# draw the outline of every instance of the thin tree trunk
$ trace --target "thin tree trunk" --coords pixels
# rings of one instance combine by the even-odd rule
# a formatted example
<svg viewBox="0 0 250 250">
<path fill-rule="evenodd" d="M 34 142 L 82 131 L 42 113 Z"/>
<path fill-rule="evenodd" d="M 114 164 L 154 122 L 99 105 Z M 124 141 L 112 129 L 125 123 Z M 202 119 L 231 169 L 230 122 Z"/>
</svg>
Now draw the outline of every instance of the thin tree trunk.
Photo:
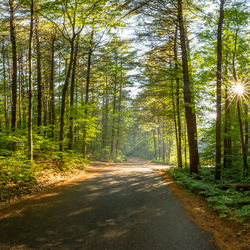
<svg viewBox="0 0 250 250">
<path fill-rule="evenodd" d="M 175 134 L 176 142 L 177 158 L 178 166 L 180 166 L 179 151 L 179 139 L 178 135 L 179 136 L 177 123 L 176 114 L 175 102 L 174 97 L 173 86 L 173 82 L 172 84 L 172 88 L 171 92 L 172 98 L 173 116 L 174 124 Z"/>
<path fill-rule="evenodd" d="M 121 76 L 119 88 L 119 92 L 118 105 L 118 117 L 117 130 L 116 147 L 116 156 L 118 152 L 119 151 L 120 143 L 120 133 L 121 127 L 120 129 L 121 117 L 121 110 L 122 94 L 122 70 L 121 72 Z M 121 69 L 122 67 L 122 62 L 121 64 Z"/>
<path fill-rule="evenodd" d="M 24 79 L 24 75 L 23 71 L 24 71 L 23 59 L 23 55 L 22 51 L 21 51 L 19 67 L 19 128 L 23 127 L 22 126 L 22 104 L 23 98 L 22 100 L 23 94 L 23 89 Z"/>
<path fill-rule="evenodd" d="M 185 32 L 183 18 L 182 4 L 182 0 L 178 0 L 178 19 L 179 23 L 180 35 L 182 55 L 183 76 L 184 84 L 184 93 L 185 113 L 187 125 L 188 139 L 189 146 L 190 164 L 190 173 L 198 173 L 199 156 L 198 155 L 197 134 L 197 130 L 195 110 L 194 104 L 192 101 L 189 76 L 188 61 L 187 49 L 186 45 Z"/>
<path fill-rule="evenodd" d="M 6 72 L 6 68 L 5 63 L 6 65 L 5 56 L 5 51 L 4 40 L 2 44 L 2 48 L 3 66 L 2 64 L 3 68 L 3 77 L 4 93 L 4 104 L 5 120 L 5 128 L 8 129 L 9 125 L 8 108 L 8 98 L 7 89 Z"/>
<path fill-rule="evenodd" d="M 242 150 L 243 162 L 243 171 L 245 177 L 248 171 L 247 157 L 247 153 L 245 147 L 244 135 L 243 128 L 242 120 L 241 115 L 240 105 L 240 101 L 239 99 L 235 101 L 237 101 L 237 108 L 238 118 L 240 130 L 240 137 Z"/>
<path fill-rule="evenodd" d="M 78 49 L 79 41 L 79 37 L 78 35 L 76 42 L 73 62 L 72 71 L 71 81 L 70 96 L 70 118 L 69 137 L 69 142 L 68 149 L 71 150 L 73 149 L 74 134 L 73 130 L 74 126 L 73 122 L 74 108 L 74 95 L 75 83 L 76 67 L 77 59 Z"/>
<path fill-rule="evenodd" d="M 46 80 L 43 85 L 43 87 L 42 85 L 44 95 L 43 96 L 43 125 L 46 126 L 47 126 L 48 114 L 48 93 L 49 85 L 49 81 L 47 78 Z"/>
<path fill-rule="evenodd" d="M 90 78 L 91 70 L 92 58 L 93 48 L 94 31 L 94 27 L 92 27 L 92 29 L 90 39 L 88 55 L 87 69 L 86 84 L 85 101 L 85 108 L 84 115 L 87 120 L 88 114 L 88 108 L 87 106 L 89 102 L 89 96 Z M 87 149 L 87 140 L 86 142 L 87 136 L 87 123 L 85 122 L 83 130 L 83 155 L 84 159 L 86 157 Z"/>
<path fill-rule="evenodd" d="M 113 155 L 114 148 L 115 132 L 116 115 L 116 102 L 117 82 L 116 75 L 115 76 L 114 88 L 113 99 L 113 107 L 112 118 L 112 122 L 111 139 L 111 147 L 110 152 L 111 150 L 111 155 Z M 114 73 L 116 74 L 118 73 Z"/>
<path fill-rule="evenodd" d="M 230 151 L 231 139 L 229 135 L 230 125 L 230 115 L 229 104 L 228 93 L 228 89 L 226 85 L 225 92 L 225 110 L 224 133 L 224 168 L 228 168 L 230 165 L 230 161 L 231 155 L 229 154 L 231 150 Z"/>
<path fill-rule="evenodd" d="M 248 152 L 248 138 L 249 140 L 248 135 L 248 108 L 247 104 L 244 105 L 245 121 L 245 144 L 244 142 L 245 148 L 245 160 L 244 160 L 246 163 L 245 167 L 246 173 L 247 177 L 249 173 L 248 172 L 247 158 Z"/>
<path fill-rule="evenodd" d="M 215 175 L 215 179 L 220 180 L 221 178 L 221 84 L 222 78 L 221 74 L 222 66 L 222 30 L 224 15 L 224 0 L 220 0 L 220 15 L 218 23 L 217 40 L 217 79 L 216 94 L 217 98 L 216 105 L 217 112 L 216 121 L 216 162 Z"/>
<path fill-rule="evenodd" d="M 166 161 L 166 148 L 165 133 L 165 128 L 163 128 L 162 133 L 163 134 L 162 139 L 162 157 L 164 164 Z"/>
<path fill-rule="evenodd" d="M 108 115 L 109 111 L 108 106 L 108 78 L 106 74 L 106 76 L 105 87 L 103 103 L 103 117 L 102 138 L 102 148 L 105 149 L 106 149 L 107 143 L 108 124 Z"/>
<path fill-rule="evenodd" d="M 29 152 L 30 160 L 33 161 L 33 138 L 32 131 L 33 133 L 32 114 L 32 106 L 33 92 L 33 88 L 32 69 L 32 47 L 33 29 L 33 15 L 34 11 L 33 0 L 31 0 L 30 7 L 30 15 L 31 13 L 30 21 L 30 25 L 29 44 L 29 50 L 28 54 L 29 68 L 29 110 L 28 129 L 28 134 L 29 148 Z"/>
<path fill-rule="evenodd" d="M 157 160 L 157 146 L 156 133 L 155 129 L 153 129 L 153 133 L 154 147 L 154 159 Z"/>
<path fill-rule="evenodd" d="M 14 12 L 15 10 L 15 5 L 14 0 L 9 0 L 10 12 L 10 35 L 12 47 L 12 100 L 11 115 L 12 113 L 11 120 L 11 126 L 12 130 L 15 130 L 17 126 L 17 118 L 16 120 L 17 114 L 16 116 L 17 112 L 17 55 L 16 36 L 16 29 Z"/>
<path fill-rule="evenodd" d="M 161 138 L 160 127 L 160 123 L 158 120 L 158 126 L 157 130 L 158 138 L 158 157 L 160 158 L 158 158 L 160 162 L 161 158 Z"/>
<path fill-rule="evenodd" d="M 55 110 L 54 85 L 54 66 L 55 48 L 55 39 L 54 35 L 52 35 L 51 42 L 51 61 L 50 78 L 50 117 L 51 131 L 51 135 L 52 141 L 54 141 L 54 137 L 55 123 Z"/>
<path fill-rule="evenodd" d="M 73 61 L 74 53 L 74 42 L 75 38 L 74 35 L 72 39 L 70 42 L 70 58 L 68 68 L 69 69 L 65 68 L 66 75 L 65 80 L 65 82 L 63 87 L 62 96 L 61 108 L 60 127 L 60 136 L 59 149 L 62 153 L 64 150 L 64 132 L 65 118 L 65 114 L 66 100 L 68 87 L 70 78 L 72 65 Z"/>
<path fill-rule="evenodd" d="M 177 123 L 178 137 L 177 135 L 178 140 L 177 147 L 178 167 L 182 168 L 182 153 L 181 132 L 181 128 L 180 109 L 180 98 L 179 91 L 180 87 L 179 86 L 180 84 L 178 74 L 178 66 L 177 59 L 178 61 L 177 47 L 178 29 L 178 22 L 176 25 L 175 37 L 174 44 L 174 53 L 175 67 L 175 71 L 177 75 L 176 80 L 176 109 Z"/>
<path fill-rule="evenodd" d="M 36 17 L 35 33 L 36 41 L 37 62 L 37 94 L 38 92 L 37 99 L 37 123 L 38 131 L 41 130 L 39 129 L 42 124 L 42 81 L 41 64 L 41 60 L 40 43 L 39 24 L 39 17 Z"/>
</svg>

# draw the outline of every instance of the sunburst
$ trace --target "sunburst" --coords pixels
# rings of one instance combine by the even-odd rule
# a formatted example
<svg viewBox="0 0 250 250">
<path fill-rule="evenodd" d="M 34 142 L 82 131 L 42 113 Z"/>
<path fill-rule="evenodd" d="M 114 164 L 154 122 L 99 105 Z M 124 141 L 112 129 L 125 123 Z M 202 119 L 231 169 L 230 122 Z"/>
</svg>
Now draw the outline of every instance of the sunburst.
<svg viewBox="0 0 250 250">
<path fill-rule="evenodd" d="M 247 103 L 249 102 L 250 89 L 249 82 L 245 79 L 238 79 L 237 81 L 233 81 L 229 89 L 229 95 L 230 103 L 232 103 L 236 98 L 236 102 L 240 102 Z"/>
</svg>

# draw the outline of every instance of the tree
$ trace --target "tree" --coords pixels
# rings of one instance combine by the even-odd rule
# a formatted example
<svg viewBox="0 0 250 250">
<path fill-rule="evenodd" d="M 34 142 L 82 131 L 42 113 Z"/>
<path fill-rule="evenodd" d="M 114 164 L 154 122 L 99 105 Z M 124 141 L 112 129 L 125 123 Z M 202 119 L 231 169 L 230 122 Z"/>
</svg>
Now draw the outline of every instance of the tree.
<svg viewBox="0 0 250 250">
<path fill-rule="evenodd" d="M 30 24 L 29 43 L 28 55 L 29 71 L 29 100 L 28 125 L 28 131 L 29 151 L 29 157 L 32 162 L 33 160 L 33 120 L 32 122 L 33 116 L 32 106 L 33 98 L 33 88 L 32 69 L 32 54 L 33 36 L 33 32 L 34 12 L 34 2 L 35 1 L 31 0 L 30 5 Z"/>
<path fill-rule="evenodd" d="M 182 56 L 183 77 L 184 85 L 184 91 L 185 113 L 187 126 L 188 140 L 189 145 L 190 165 L 190 173 L 198 173 L 199 156 L 198 156 L 197 133 L 196 118 L 194 104 L 192 100 L 191 93 L 189 74 L 187 47 L 185 33 L 186 35 L 183 18 L 182 4 L 182 0 L 178 0 L 178 19 L 180 32 L 180 36 Z"/>
<path fill-rule="evenodd" d="M 216 105 L 217 114 L 216 119 L 216 165 L 215 178 L 219 180 L 221 177 L 221 91 L 222 71 L 222 30 L 224 15 L 224 0 L 221 0 L 220 3 L 219 19 L 218 23 L 217 38 L 217 70 L 216 75 L 217 77 L 216 84 L 217 82 L 216 93 L 217 98 Z"/>
<path fill-rule="evenodd" d="M 11 117 L 11 126 L 12 130 L 15 130 L 17 126 L 17 80 L 17 55 L 16 38 L 16 34 L 15 17 L 14 13 L 16 8 L 14 0 L 9 0 L 10 12 L 10 19 L 9 17 L 10 23 L 10 33 L 12 48 L 12 94 L 12 98 Z"/>
</svg>

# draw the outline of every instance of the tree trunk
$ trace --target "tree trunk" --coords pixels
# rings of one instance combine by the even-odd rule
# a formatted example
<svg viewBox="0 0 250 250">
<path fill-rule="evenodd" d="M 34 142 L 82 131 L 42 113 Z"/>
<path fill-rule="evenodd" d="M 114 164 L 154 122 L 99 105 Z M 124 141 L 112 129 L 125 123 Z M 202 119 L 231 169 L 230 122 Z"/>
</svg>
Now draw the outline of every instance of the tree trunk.
<svg viewBox="0 0 250 250">
<path fill-rule="evenodd" d="M 36 39 L 36 43 L 37 61 L 37 100 L 37 122 L 38 132 L 41 130 L 39 129 L 42 124 L 42 81 L 41 64 L 41 60 L 40 43 L 39 24 L 39 17 L 36 17 L 35 35 Z"/>
<path fill-rule="evenodd" d="M 51 131 L 51 135 L 52 141 L 54 141 L 54 137 L 55 123 L 55 113 L 54 88 L 54 66 L 55 48 L 55 39 L 54 35 L 52 35 L 51 42 L 51 61 L 50 78 L 50 108 L 49 106 L 50 113 L 50 117 Z"/>
<path fill-rule="evenodd" d="M 71 82 L 70 95 L 70 119 L 69 136 L 69 144 L 68 149 L 71 150 L 73 149 L 74 133 L 73 129 L 74 129 L 73 119 L 74 113 L 74 95 L 75 83 L 76 67 L 77 59 L 78 49 L 79 41 L 79 37 L 78 35 L 76 43 L 75 48 L 72 70 Z"/>
<path fill-rule="evenodd" d="M 231 166 L 230 164 L 230 160 L 232 156 L 231 156 L 230 152 L 233 151 L 229 148 L 231 148 L 231 138 L 229 134 L 230 128 L 230 114 L 229 105 L 230 105 L 228 97 L 228 89 L 226 86 L 225 91 L 225 110 L 224 133 L 224 168 L 227 168 Z"/>
<path fill-rule="evenodd" d="M 121 77 L 119 86 L 119 90 L 118 107 L 118 117 L 117 130 L 116 147 L 116 156 L 118 152 L 119 151 L 120 143 L 120 133 L 121 127 L 120 129 L 121 119 L 121 110 L 122 94 L 122 69 L 121 71 Z M 121 64 L 121 70 L 122 68 L 122 62 Z"/>
<path fill-rule="evenodd" d="M 186 45 L 185 32 L 183 18 L 182 4 L 182 0 L 178 0 L 178 19 L 179 23 L 180 35 L 182 55 L 183 76 L 184 86 L 184 93 L 185 113 L 187 126 L 188 140 L 189 145 L 190 165 L 190 173 L 198 173 L 198 169 L 199 159 L 198 155 L 197 134 L 197 130 L 195 110 L 194 104 L 192 101 L 190 86 L 189 74 L 188 63 L 187 49 Z"/>
<path fill-rule="evenodd" d="M 109 107 L 108 100 L 108 76 L 106 75 L 105 87 L 103 103 L 103 121 L 102 126 L 103 124 L 102 131 L 102 149 L 106 149 L 107 143 L 108 125 L 108 116 L 109 110 L 108 105 Z"/>
<path fill-rule="evenodd" d="M 249 173 L 248 172 L 247 158 L 248 154 L 248 139 L 249 141 L 248 134 L 248 107 L 246 103 L 245 103 L 244 107 L 245 119 L 245 144 L 244 142 L 245 148 L 245 155 L 246 159 L 243 161 L 246 162 L 245 168 L 247 177 Z"/>
<path fill-rule="evenodd" d="M 157 146 L 156 133 L 155 129 L 153 129 L 153 133 L 154 147 L 154 159 L 157 160 Z"/>
<path fill-rule="evenodd" d="M 178 135 L 179 136 L 177 123 L 176 114 L 176 110 L 175 105 L 174 94 L 173 89 L 174 87 L 172 82 L 172 92 L 171 90 L 172 99 L 173 115 L 174 124 L 175 134 L 176 142 L 177 158 L 178 166 L 180 165 L 179 152 L 179 139 Z"/>
<path fill-rule="evenodd" d="M 113 155 L 114 148 L 115 132 L 116 115 L 116 102 L 117 82 L 116 76 L 115 74 L 114 90 L 113 95 L 113 107 L 112 118 L 112 122 L 111 139 L 111 147 L 110 152 L 111 150 L 111 155 Z M 116 72 L 115 72 L 116 75 L 117 74 Z"/>
<path fill-rule="evenodd" d="M 29 148 L 29 152 L 30 160 L 33 161 L 33 138 L 32 131 L 33 133 L 32 114 L 33 88 L 32 69 L 32 47 L 33 29 L 33 15 L 34 11 L 33 0 L 31 0 L 30 5 L 30 25 L 29 44 L 28 54 L 29 68 L 29 110 L 28 129 L 28 134 Z"/>
<path fill-rule="evenodd" d="M 161 159 L 161 139 L 160 126 L 160 122 L 158 121 L 157 135 L 158 139 L 158 158 L 160 162 Z"/>
<path fill-rule="evenodd" d="M 19 123 L 19 128 L 23 127 L 22 126 L 22 106 L 23 98 L 22 100 L 23 94 L 23 87 L 24 79 L 24 75 L 23 70 L 24 72 L 23 58 L 23 54 L 21 50 L 19 65 L 19 120 L 18 125 Z"/>
<path fill-rule="evenodd" d="M 6 50 L 5 52 L 4 40 L 2 44 L 2 48 L 3 66 L 2 64 L 3 68 L 3 77 L 4 93 L 4 105 L 5 121 L 5 128 L 8 129 L 9 125 L 8 108 L 8 98 L 7 89 L 6 72 L 6 68 L 5 64 L 6 64 L 5 58 L 5 54 Z"/>
<path fill-rule="evenodd" d="M 217 98 L 216 107 L 217 112 L 216 121 L 216 164 L 215 175 L 215 179 L 220 180 L 221 178 L 221 84 L 222 78 L 221 74 L 222 66 L 222 30 L 224 15 L 224 0 L 220 0 L 220 15 L 218 23 L 217 40 L 217 79 L 216 94 Z"/>
<path fill-rule="evenodd" d="M 178 66 L 177 59 L 178 61 L 177 47 L 178 29 L 178 22 L 176 25 L 175 37 L 174 44 L 174 56 L 175 64 L 176 80 L 176 111 L 177 121 L 178 137 L 177 135 L 178 141 L 177 153 L 178 163 L 178 167 L 182 168 L 182 147 L 181 138 L 182 140 L 181 133 L 181 128 L 180 109 L 180 99 L 179 88 L 180 90 L 179 83 L 178 70 Z"/>
<path fill-rule="evenodd" d="M 87 69 L 86 84 L 85 101 L 85 109 L 84 113 L 85 119 L 87 119 L 88 113 L 88 107 L 87 107 L 89 100 L 89 96 L 90 78 L 91 70 L 92 58 L 93 48 L 94 31 L 94 27 L 92 27 L 92 29 L 90 39 L 88 55 Z M 87 149 L 87 140 L 86 142 L 87 136 L 87 123 L 85 122 L 83 130 L 83 155 L 84 159 L 86 157 Z"/>
<path fill-rule="evenodd" d="M 70 58 L 69 62 L 68 69 L 66 67 L 66 73 L 65 82 L 63 87 L 62 96 L 61 108 L 60 127 L 60 136 L 59 149 L 62 153 L 64 150 L 64 131 L 65 115 L 66 99 L 69 82 L 70 78 L 72 65 L 73 61 L 74 53 L 74 42 L 75 38 L 74 36 L 70 42 Z"/>
<path fill-rule="evenodd" d="M 163 126 L 162 134 L 163 132 L 162 141 L 162 157 L 164 164 L 166 161 L 166 143 L 165 139 L 166 141 L 165 136 L 165 129 Z"/>
<path fill-rule="evenodd" d="M 242 120 L 241 115 L 240 105 L 240 101 L 239 99 L 235 101 L 237 101 L 237 108 L 238 118 L 240 130 L 240 138 L 242 150 L 243 162 L 243 170 L 244 176 L 246 176 L 248 171 L 247 156 L 247 154 L 245 146 L 244 136 Z"/>
<path fill-rule="evenodd" d="M 15 9 L 15 5 L 14 0 L 9 0 L 10 12 L 10 35 L 12 47 L 12 102 L 11 115 L 12 113 L 11 120 L 11 126 L 12 130 L 15 130 L 17 126 L 17 118 L 16 120 L 17 114 L 16 116 L 17 112 L 17 56 L 16 37 L 16 30 L 14 13 Z"/>
</svg>

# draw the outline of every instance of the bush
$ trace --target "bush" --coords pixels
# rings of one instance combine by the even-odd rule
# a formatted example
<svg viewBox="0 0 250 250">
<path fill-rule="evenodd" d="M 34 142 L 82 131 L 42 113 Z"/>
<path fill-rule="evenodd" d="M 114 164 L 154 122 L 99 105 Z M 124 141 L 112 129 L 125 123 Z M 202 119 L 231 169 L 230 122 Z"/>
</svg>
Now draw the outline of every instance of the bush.
<svg viewBox="0 0 250 250">
<path fill-rule="evenodd" d="M 239 175 L 238 172 L 229 171 L 230 175 L 225 174 L 226 177 L 225 180 L 218 182 L 214 181 L 214 172 L 213 168 L 199 168 L 199 176 L 195 175 L 191 176 L 190 177 L 188 169 L 172 168 L 166 172 L 174 177 L 178 183 L 184 186 L 189 190 L 195 193 L 206 197 L 206 201 L 219 213 L 220 217 L 228 217 L 235 220 L 243 222 L 248 220 L 250 215 L 250 192 L 248 191 L 243 192 L 236 191 L 234 187 L 229 184 L 239 179 L 236 176 L 232 177 L 231 174 Z"/>
<path fill-rule="evenodd" d="M 2 160 L 0 164 L 0 200 L 2 200 L 8 197 L 9 196 L 17 195 L 21 193 L 27 193 L 29 188 L 35 185 L 37 182 L 35 178 L 35 168 L 26 160 L 20 155 L 16 155 L 14 158 L 13 156 Z"/>
</svg>

